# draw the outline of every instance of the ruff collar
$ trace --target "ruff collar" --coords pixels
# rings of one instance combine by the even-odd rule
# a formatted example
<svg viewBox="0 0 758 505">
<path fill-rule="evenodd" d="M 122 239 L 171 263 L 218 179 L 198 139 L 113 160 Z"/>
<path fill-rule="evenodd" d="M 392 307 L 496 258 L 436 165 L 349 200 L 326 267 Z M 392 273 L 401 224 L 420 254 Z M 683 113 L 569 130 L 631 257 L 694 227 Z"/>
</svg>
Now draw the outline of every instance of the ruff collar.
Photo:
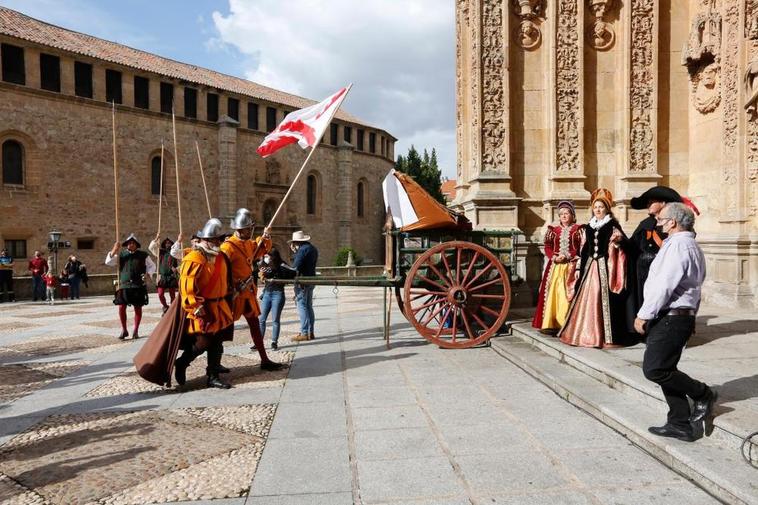
<svg viewBox="0 0 758 505">
<path fill-rule="evenodd" d="M 600 221 L 594 215 L 590 220 L 588 224 L 592 229 L 597 230 L 604 226 L 606 224 L 612 219 L 610 214 L 606 214 Z"/>
</svg>

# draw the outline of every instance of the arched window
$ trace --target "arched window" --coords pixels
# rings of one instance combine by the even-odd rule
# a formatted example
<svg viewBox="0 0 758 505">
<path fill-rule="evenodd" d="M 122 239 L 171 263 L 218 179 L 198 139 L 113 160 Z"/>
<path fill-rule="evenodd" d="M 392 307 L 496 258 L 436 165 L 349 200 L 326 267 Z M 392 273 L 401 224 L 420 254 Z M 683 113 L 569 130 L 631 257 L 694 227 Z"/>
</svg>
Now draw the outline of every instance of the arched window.
<svg viewBox="0 0 758 505">
<path fill-rule="evenodd" d="M 357 202 L 356 206 L 357 212 L 357 217 L 364 217 L 364 196 L 365 186 L 363 181 L 360 181 L 357 186 Z"/>
<path fill-rule="evenodd" d="M 307 180 L 307 214 L 312 215 L 316 215 L 317 189 L 317 177 L 313 174 L 309 174 Z"/>
<path fill-rule="evenodd" d="M 158 155 L 153 157 L 151 161 L 151 194 L 158 196 L 161 192 L 161 156 Z M 165 186 L 163 189 L 163 194 L 165 194 Z"/>
<path fill-rule="evenodd" d="M 2 145 L 2 180 L 3 184 L 14 185 L 24 185 L 24 156 L 22 144 L 14 140 L 6 140 Z"/>
<path fill-rule="evenodd" d="M 268 199 L 264 204 L 262 214 L 264 223 L 262 224 L 266 227 L 273 217 L 278 205 L 277 201 L 272 199 Z"/>
</svg>

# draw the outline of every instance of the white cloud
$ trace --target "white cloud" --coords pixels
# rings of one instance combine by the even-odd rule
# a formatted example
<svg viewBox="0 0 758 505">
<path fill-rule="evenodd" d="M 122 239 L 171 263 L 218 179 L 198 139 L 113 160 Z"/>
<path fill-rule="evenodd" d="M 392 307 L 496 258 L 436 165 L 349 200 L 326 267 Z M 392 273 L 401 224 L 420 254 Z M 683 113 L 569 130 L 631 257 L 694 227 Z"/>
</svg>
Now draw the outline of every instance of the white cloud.
<svg viewBox="0 0 758 505">
<path fill-rule="evenodd" d="M 443 173 L 451 177 L 455 172 L 455 72 L 454 3 L 435 0 L 366 0 L 359 2 L 348 0 L 230 0 L 229 14 L 212 13 L 219 40 L 208 43 L 215 48 L 219 42 L 232 46 L 246 57 L 248 66 L 244 76 L 254 81 L 286 91 L 319 100 L 345 84 L 353 82 L 354 86 L 345 104 L 346 110 L 370 123 L 385 129 L 400 139 L 394 152 L 402 155 L 413 142 L 419 149 L 436 147 Z"/>
</svg>

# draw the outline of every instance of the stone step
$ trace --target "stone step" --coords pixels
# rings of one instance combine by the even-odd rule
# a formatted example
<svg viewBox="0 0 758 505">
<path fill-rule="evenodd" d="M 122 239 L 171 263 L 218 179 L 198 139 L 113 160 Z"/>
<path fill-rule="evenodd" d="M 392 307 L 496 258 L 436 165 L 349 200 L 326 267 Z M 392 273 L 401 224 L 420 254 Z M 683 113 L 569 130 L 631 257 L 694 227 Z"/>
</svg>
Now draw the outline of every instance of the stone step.
<svg viewBox="0 0 758 505">
<path fill-rule="evenodd" d="M 689 479 L 721 501 L 731 504 L 748 505 L 758 505 L 758 470 L 745 463 L 739 452 L 713 437 L 704 437 L 693 444 L 655 436 L 646 431 L 649 426 L 660 425 L 663 418 L 660 405 L 638 400 L 638 396 L 629 392 L 629 387 L 617 389 L 589 375 L 562 359 L 552 346 L 547 346 L 554 351 L 549 353 L 530 342 L 524 340 L 514 327 L 513 335 L 491 339 L 493 350 L 547 386 L 564 399 L 628 438 L 632 442 L 666 465 Z"/>
<path fill-rule="evenodd" d="M 554 337 L 545 335 L 534 329 L 529 322 L 514 322 L 511 327 L 514 336 L 604 384 L 626 394 L 635 400 L 655 409 L 665 416 L 668 409 L 660 387 L 644 378 L 640 364 L 634 364 L 618 357 L 611 352 L 599 352 L 595 349 L 567 346 Z M 740 452 L 743 443 L 748 436 L 758 430 L 758 414 L 751 410 L 724 408 L 717 406 L 711 438 L 718 440 L 728 447 Z M 746 452 L 758 460 L 758 437 L 754 437 L 748 442 L 750 446 Z"/>
</svg>

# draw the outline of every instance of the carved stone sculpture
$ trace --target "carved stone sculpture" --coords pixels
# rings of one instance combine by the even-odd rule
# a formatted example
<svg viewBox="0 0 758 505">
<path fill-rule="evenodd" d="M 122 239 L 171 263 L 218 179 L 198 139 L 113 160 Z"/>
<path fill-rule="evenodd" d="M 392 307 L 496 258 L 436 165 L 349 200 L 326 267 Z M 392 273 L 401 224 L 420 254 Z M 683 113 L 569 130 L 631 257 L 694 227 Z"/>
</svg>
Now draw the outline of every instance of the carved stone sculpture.
<svg viewBox="0 0 758 505">
<path fill-rule="evenodd" d="M 688 39 L 682 50 L 682 64 L 688 67 L 691 75 L 695 74 L 703 66 L 719 60 L 721 47 L 722 18 L 715 4 L 715 0 L 701 0 L 700 10 L 693 20 Z"/>
<path fill-rule="evenodd" d="M 745 92 L 746 100 L 744 107 L 748 114 L 751 120 L 758 120 L 758 60 L 757 60 L 750 63 L 747 67 L 744 78 Z"/>
<path fill-rule="evenodd" d="M 719 83 L 719 74 L 720 68 L 717 63 L 712 63 L 704 68 L 691 79 L 693 95 L 693 102 L 696 109 L 701 113 L 705 114 L 715 111 L 721 100 L 721 95 Z"/>
<path fill-rule="evenodd" d="M 758 40 L 758 0 L 747 0 L 746 6 L 745 27 L 745 37 L 751 40 Z"/>
<path fill-rule="evenodd" d="M 274 159 L 267 159 L 265 162 L 266 174 L 265 178 L 265 182 L 269 184 L 281 184 L 281 168 L 279 162 Z"/>
<path fill-rule="evenodd" d="M 604 21 L 604 17 L 609 9 L 613 6 L 613 0 L 588 0 L 588 8 L 595 17 L 595 21 L 588 29 L 587 36 L 589 44 L 594 48 L 598 50 L 606 50 L 612 47 L 615 41 L 615 33 L 611 24 Z"/>
<path fill-rule="evenodd" d="M 516 44 L 524 49 L 529 50 L 536 48 L 540 45 L 542 36 L 538 23 L 540 17 L 544 12 L 544 0 L 512 0 L 514 13 L 521 21 L 515 29 L 513 34 Z"/>
</svg>

